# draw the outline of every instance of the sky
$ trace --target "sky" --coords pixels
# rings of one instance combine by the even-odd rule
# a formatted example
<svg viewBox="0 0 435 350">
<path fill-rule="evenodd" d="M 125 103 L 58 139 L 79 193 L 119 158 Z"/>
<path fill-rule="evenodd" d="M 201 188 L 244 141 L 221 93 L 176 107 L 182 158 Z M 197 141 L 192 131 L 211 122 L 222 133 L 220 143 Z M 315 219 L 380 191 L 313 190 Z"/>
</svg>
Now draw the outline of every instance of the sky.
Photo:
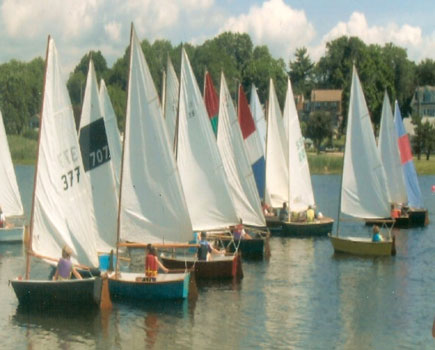
<svg viewBox="0 0 435 350">
<path fill-rule="evenodd" d="M 100 50 L 110 66 L 123 55 L 129 43 L 130 26 L 133 21 L 138 37 L 152 42 L 157 39 L 168 39 L 174 46 L 184 41 L 197 45 L 225 31 L 248 33 L 255 45 L 267 45 L 275 58 L 282 58 L 287 62 L 293 59 L 296 48 L 306 47 L 311 58 L 315 63 L 325 52 L 325 43 L 343 35 L 358 36 L 367 44 L 383 44 L 390 42 L 407 50 L 409 58 L 417 63 L 426 58 L 435 59 L 435 28 L 433 16 L 435 4 L 432 0 L 252 0 L 75 0 L 0 0 L 0 65 L 12 59 L 27 61 L 39 56 L 44 58 L 48 34 L 54 38 L 65 71 L 70 73 L 89 50 Z"/>
</svg>

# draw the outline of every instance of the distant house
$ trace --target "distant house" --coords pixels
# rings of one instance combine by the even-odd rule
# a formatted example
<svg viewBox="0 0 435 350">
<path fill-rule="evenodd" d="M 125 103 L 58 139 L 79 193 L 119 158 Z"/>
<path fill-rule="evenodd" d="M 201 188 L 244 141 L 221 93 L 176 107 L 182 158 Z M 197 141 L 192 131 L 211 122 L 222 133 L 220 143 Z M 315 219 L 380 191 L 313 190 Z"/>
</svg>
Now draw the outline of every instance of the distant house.
<svg viewBox="0 0 435 350">
<path fill-rule="evenodd" d="M 417 87 L 411 102 L 412 115 L 417 115 L 422 118 L 422 123 L 428 121 L 434 125 L 435 125 L 435 86 L 427 86 Z M 404 118 L 403 120 L 404 126 L 406 131 L 409 135 L 414 136 L 415 132 L 414 133 L 415 126 L 412 122 L 412 118 Z"/>
<path fill-rule="evenodd" d="M 309 114 L 317 111 L 325 111 L 331 113 L 335 125 L 338 126 L 342 119 L 342 90 L 324 89 L 326 90 L 312 90 L 309 105 Z"/>
</svg>

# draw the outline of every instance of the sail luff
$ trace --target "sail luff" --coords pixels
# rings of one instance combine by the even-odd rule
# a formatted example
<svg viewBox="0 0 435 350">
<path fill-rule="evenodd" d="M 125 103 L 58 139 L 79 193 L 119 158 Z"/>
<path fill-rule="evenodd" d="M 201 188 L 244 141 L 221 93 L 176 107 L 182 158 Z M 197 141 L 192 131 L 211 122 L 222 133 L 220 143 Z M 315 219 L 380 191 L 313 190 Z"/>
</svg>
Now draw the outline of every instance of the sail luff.
<svg viewBox="0 0 435 350">
<path fill-rule="evenodd" d="M 242 134 L 238 122 L 235 109 L 225 79 L 223 72 L 221 75 L 219 114 L 219 120 L 217 138 L 217 142 L 224 166 L 237 216 L 242 219 L 245 224 L 256 226 L 265 226 L 265 221 L 261 206 L 260 200 L 256 186 L 253 172 L 245 148 Z"/>
<path fill-rule="evenodd" d="M 143 243 L 176 242 L 187 241 L 191 237 L 192 229 L 175 160 L 170 144 L 157 92 L 155 87 L 139 41 L 132 27 L 131 50 L 131 63 L 129 77 L 123 169 L 122 167 L 123 180 L 121 185 L 122 195 L 120 202 L 120 240 Z"/>
<path fill-rule="evenodd" d="M 266 200 L 271 202 L 267 203 L 275 208 L 282 207 L 284 202 L 288 202 L 288 142 L 284 130 L 281 113 L 277 97 L 275 91 L 272 79 L 270 81 L 268 111 L 267 132 L 266 159 Z"/>
<path fill-rule="evenodd" d="M 403 174 L 398 145 L 398 140 L 397 133 L 395 128 L 393 115 L 387 92 L 385 91 L 382 110 L 378 146 L 386 175 L 389 196 L 390 196 L 390 203 L 402 204 L 407 203 L 407 196 L 405 182 Z"/>
<path fill-rule="evenodd" d="M 390 216 L 390 207 L 388 194 L 386 184 L 385 174 L 375 140 L 370 117 L 357 73 L 354 67 L 352 81 L 346 137 L 346 149 L 344 159 L 344 165 L 341 194 L 341 211 L 345 214 L 360 218 L 384 218 Z"/>
<path fill-rule="evenodd" d="M 289 206 L 291 211 L 299 212 L 307 210 L 309 206 L 314 206 L 315 204 L 308 161 L 305 149 L 304 140 L 302 135 L 298 116 L 295 103 L 290 79 L 288 79 L 283 121 L 287 123 L 288 147 L 288 152 Z"/>
<path fill-rule="evenodd" d="M 95 222 L 93 206 L 88 195 L 90 191 L 90 184 L 84 172 L 75 125 L 72 108 L 65 82 L 63 80 L 57 51 L 53 39 L 49 38 L 48 44 L 47 63 L 41 120 L 38 153 L 37 173 L 35 179 L 35 190 L 33 206 L 32 227 L 32 250 L 37 254 L 59 259 L 63 245 L 67 244 L 73 249 L 73 261 L 89 266 L 98 266 L 98 260 L 96 242 L 98 235 Z"/>
<path fill-rule="evenodd" d="M 209 230 L 227 227 L 239 223 L 230 194 L 221 157 L 216 142 L 215 136 L 195 77 L 184 48 L 182 50 L 182 58 L 180 80 L 179 114 L 177 148 L 177 161 L 194 231 Z"/>
<path fill-rule="evenodd" d="M 266 132 L 267 128 L 265 115 L 257 93 L 257 89 L 253 83 L 251 87 L 250 106 L 253 118 L 257 128 L 261 143 L 264 155 L 266 152 Z"/>
<path fill-rule="evenodd" d="M 174 143 L 176 125 L 176 121 L 178 109 L 179 83 L 176 75 L 175 70 L 169 57 L 168 56 L 167 65 L 167 71 L 166 75 L 164 109 L 164 114 L 170 142 L 171 147 L 173 147 Z"/>
</svg>

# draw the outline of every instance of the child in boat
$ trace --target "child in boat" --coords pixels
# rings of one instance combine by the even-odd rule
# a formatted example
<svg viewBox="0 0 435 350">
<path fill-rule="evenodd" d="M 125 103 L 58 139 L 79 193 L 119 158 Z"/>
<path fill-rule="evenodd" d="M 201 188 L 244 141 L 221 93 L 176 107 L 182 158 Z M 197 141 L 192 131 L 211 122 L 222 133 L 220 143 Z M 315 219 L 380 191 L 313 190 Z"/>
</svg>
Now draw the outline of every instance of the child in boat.
<svg viewBox="0 0 435 350">
<path fill-rule="evenodd" d="M 261 202 L 261 203 L 264 216 L 274 216 L 274 214 L 270 207 L 269 206 L 263 199 Z"/>
<path fill-rule="evenodd" d="M 306 214 L 307 222 L 313 222 L 315 218 L 315 212 L 314 208 L 310 205 L 307 210 Z"/>
<path fill-rule="evenodd" d="M 282 221 L 287 222 L 288 220 L 289 215 L 287 207 L 287 203 L 285 202 L 284 201 L 283 206 L 280 210 L 279 215 L 279 220 Z"/>
<path fill-rule="evenodd" d="M 157 256 L 155 248 L 150 244 L 148 244 L 147 249 L 148 251 L 145 260 L 145 271 L 146 279 L 150 281 L 155 281 L 158 274 L 158 270 L 159 266 L 166 274 L 169 270 L 160 262 Z"/>
<path fill-rule="evenodd" d="M 381 237 L 379 226 L 375 225 L 373 227 L 373 232 L 372 241 L 375 242 L 382 242 L 383 240 L 382 235 Z"/>
<path fill-rule="evenodd" d="M 71 275 L 73 275 L 78 279 L 82 279 L 81 275 L 80 274 L 75 268 L 72 264 L 71 260 L 72 250 L 68 245 L 65 245 L 62 249 L 62 258 L 60 258 L 58 262 L 56 271 L 53 277 L 53 280 L 67 280 L 71 278 Z"/>
<path fill-rule="evenodd" d="M 244 228 L 242 219 L 240 219 L 240 223 L 236 226 L 234 228 L 232 231 L 234 239 L 234 240 L 247 239 L 252 239 L 252 237 L 246 232 Z"/>
<path fill-rule="evenodd" d="M 206 239 L 206 232 L 202 231 L 204 232 L 201 232 L 201 239 L 199 243 L 198 251 L 197 252 L 197 256 L 198 260 L 206 261 L 210 260 L 210 254 L 213 253 L 220 254 L 220 251 L 216 250 Z"/>
</svg>

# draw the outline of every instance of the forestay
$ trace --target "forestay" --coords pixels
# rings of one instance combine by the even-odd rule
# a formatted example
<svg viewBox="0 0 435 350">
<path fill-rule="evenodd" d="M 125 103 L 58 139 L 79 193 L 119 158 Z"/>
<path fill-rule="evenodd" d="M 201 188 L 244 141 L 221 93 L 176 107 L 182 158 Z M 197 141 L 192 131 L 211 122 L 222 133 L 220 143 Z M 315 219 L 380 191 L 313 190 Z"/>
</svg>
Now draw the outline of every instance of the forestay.
<svg viewBox="0 0 435 350">
<path fill-rule="evenodd" d="M 260 102 L 255 85 L 252 84 L 251 88 L 250 105 L 251 110 L 255 123 L 258 133 L 260 137 L 263 153 L 265 153 L 266 135 L 267 128 L 263 108 Z"/>
<path fill-rule="evenodd" d="M 188 207 L 194 230 L 209 230 L 226 227 L 236 224 L 238 220 L 230 194 L 223 165 L 209 118 L 187 55 L 183 48 L 182 52 L 180 84 L 179 119 L 178 130 L 177 161 Z"/>
<path fill-rule="evenodd" d="M 117 120 L 104 80 L 101 80 L 99 93 L 102 110 L 108 142 L 110 151 L 111 161 L 111 165 L 114 169 L 114 173 L 117 189 L 117 193 L 119 193 L 120 173 L 122 153 L 121 139 L 117 123 Z"/>
<path fill-rule="evenodd" d="M 93 203 L 97 227 L 99 235 L 98 250 L 108 252 L 116 246 L 117 213 L 118 213 L 116 182 L 115 179 L 114 170 L 111 163 L 111 150 L 109 146 L 103 114 L 100 99 L 97 80 L 93 62 L 90 59 L 80 122 L 79 135 L 80 148 L 85 172 L 84 176 L 88 176 L 91 184 L 91 191 L 89 194 Z"/>
<path fill-rule="evenodd" d="M 2 113 L 0 111 L 0 181 L 1 185 L 0 198 L 0 205 L 4 214 L 6 217 L 13 216 L 20 216 L 24 214 L 23 207 L 19 190 L 17 183 L 14 167 L 12 161 L 9 147 L 3 121 Z"/>
<path fill-rule="evenodd" d="M 139 41 L 132 26 L 130 54 L 130 64 L 123 161 L 120 194 L 120 230 L 119 235 L 121 240 L 146 243 L 177 242 L 190 240 L 192 233 L 192 229 L 172 149 L 170 147 L 164 119 L 162 113 L 158 96 Z"/>
<path fill-rule="evenodd" d="M 63 245 L 68 244 L 73 250 L 73 260 L 88 266 L 98 266 L 97 248 L 96 244 L 97 234 L 93 206 L 89 194 L 91 189 L 88 179 L 85 175 L 76 130 L 72 108 L 65 82 L 64 82 L 57 51 L 53 39 L 49 38 L 48 43 L 44 93 L 40 129 L 37 171 L 35 182 L 32 222 L 32 249 L 36 254 L 59 259 Z"/>
<path fill-rule="evenodd" d="M 384 96 L 381 119 L 378 147 L 385 172 L 390 200 L 391 203 L 407 203 L 407 195 L 398 145 L 398 139 L 390 103 L 387 92 L 385 92 Z"/>
<path fill-rule="evenodd" d="M 174 146 L 174 141 L 176 125 L 177 112 L 178 106 L 179 84 L 174 68 L 171 61 L 169 56 L 167 62 L 167 67 L 165 89 L 164 112 L 164 116 L 166 123 L 167 131 L 168 129 L 169 140 L 171 148 L 175 147 Z"/>
<path fill-rule="evenodd" d="M 284 202 L 288 202 L 288 195 L 289 191 L 288 180 L 288 142 L 285 134 L 281 112 L 275 91 L 272 79 L 270 79 L 268 113 L 267 134 L 266 157 L 266 200 L 270 201 L 270 205 L 275 208 L 282 207 Z"/>
<path fill-rule="evenodd" d="M 309 206 L 314 206 L 315 204 L 308 161 L 305 149 L 304 140 L 301 130 L 290 79 L 288 79 L 287 90 L 283 118 L 288 124 L 286 128 L 287 132 L 289 149 L 288 153 L 289 175 L 289 207 L 291 211 L 298 212 L 307 210 Z"/>
<path fill-rule="evenodd" d="M 390 209 L 389 198 L 384 171 L 378 150 L 376 145 L 369 113 L 357 73 L 354 66 L 353 70 L 351 92 L 349 107 L 344 160 L 341 199 L 341 211 L 346 214 L 360 218 L 384 218 L 390 216 Z"/>
<path fill-rule="evenodd" d="M 221 75 L 219 106 L 219 120 L 217 136 L 217 142 L 224 166 L 237 216 L 242 219 L 245 224 L 256 226 L 265 226 L 265 221 L 261 206 L 259 195 L 257 190 L 253 172 L 245 148 L 242 134 L 238 122 L 236 113 L 225 79 L 223 72 Z"/>
</svg>

